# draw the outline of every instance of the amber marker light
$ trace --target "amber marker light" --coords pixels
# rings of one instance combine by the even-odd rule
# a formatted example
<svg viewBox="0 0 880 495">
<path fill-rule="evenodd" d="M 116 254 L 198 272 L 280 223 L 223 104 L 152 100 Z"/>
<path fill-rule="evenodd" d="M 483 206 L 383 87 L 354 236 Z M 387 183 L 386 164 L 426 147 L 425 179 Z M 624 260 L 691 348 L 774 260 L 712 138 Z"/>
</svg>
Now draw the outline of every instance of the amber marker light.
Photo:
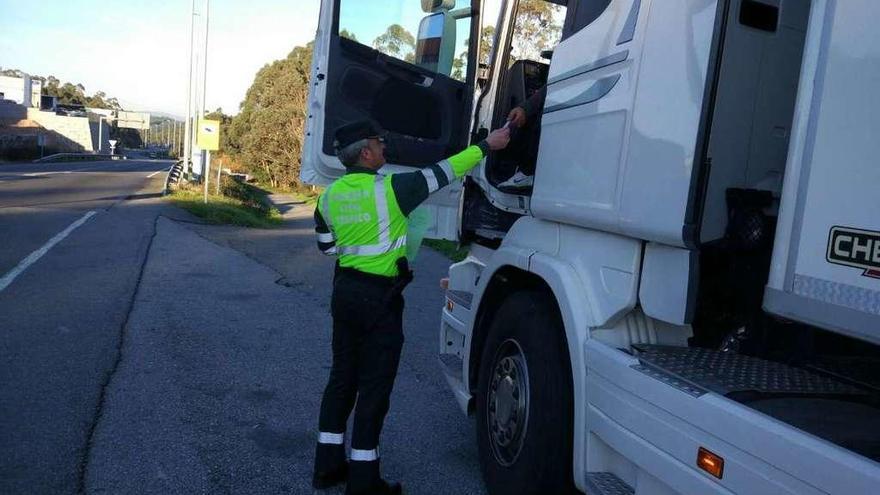
<svg viewBox="0 0 880 495">
<path fill-rule="evenodd" d="M 697 466 L 708 473 L 719 479 L 723 477 L 724 462 L 723 458 L 702 447 L 700 447 L 698 451 L 697 462 Z"/>
<path fill-rule="evenodd" d="M 454 308 L 454 304 L 451 300 L 447 300 L 446 306 L 447 310 L 451 312 Z"/>
</svg>

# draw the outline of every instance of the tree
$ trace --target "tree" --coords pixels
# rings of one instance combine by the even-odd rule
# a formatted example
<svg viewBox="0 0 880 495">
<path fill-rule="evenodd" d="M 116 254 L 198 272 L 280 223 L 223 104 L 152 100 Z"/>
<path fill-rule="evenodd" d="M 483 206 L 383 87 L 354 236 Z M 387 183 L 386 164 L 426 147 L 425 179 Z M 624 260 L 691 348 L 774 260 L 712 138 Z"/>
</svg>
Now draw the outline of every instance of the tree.
<svg viewBox="0 0 880 495">
<path fill-rule="evenodd" d="M 413 35 L 399 24 L 391 24 L 384 33 L 376 38 L 373 42 L 373 47 L 377 50 L 387 55 L 410 62 L 414 61 L 415 52 L 415 39 Z"/>
<path fill-rule="evenodd" d="M 284 59 L 266 65 L 259 71 L 240 107 L 240 112 L 230 123 L 223 144 L 224 150 L 238 160 L 260 181 L 276 187 L 299 186 L 300 159 L 303 145 L 310 72 L 313 44 L 304 47 L 297 47 Z"/>
<path fill-rule="evenodd" d="M 479 64 L 488 65 L 492 46 L 494 42 L 495 28 L 494 26 L 489 25 L 482 28 L 480 37 L 479 60 Z M 468 48 L 465 48 L 453 62 L 452 77 L 458 80 L 464 81 L 466 74 L 465 72 L 468 59 Z M 469 45 L 469 38 L 464 42 L 466 46 Z"/>
<path fill-rule="evenodd" d="M 338 36 L 349 39 L 353 41 L 358 41 L 357 36 L 353 33 L 347 29 L 343 28 L 340 32 Z"/>
<path fill-rule="evenodd" d="M 54 96 L 58 96 L 58 104 L 67 105 L 73 104 L 78 105 L 85 105 L 86 99 L 84 92 L 81 90 L 82 86 L 80 85 L 74 85 L 70 83 L 66 83 L 59 88 L 58 89 L 58 93 Z"/>
<path fill-rule="evenodd" d="M 518 10 L 514 29 L 513 44 L 511 52 L 512 58 L 516 60 L 524 59 L 539 60 L 541 51 L 554 48 L 554 44 L 559 40 L 562 26 L 561 20 L 554 15 L 560 7 L 544 0 L 521 0 Z"/>
</svg>

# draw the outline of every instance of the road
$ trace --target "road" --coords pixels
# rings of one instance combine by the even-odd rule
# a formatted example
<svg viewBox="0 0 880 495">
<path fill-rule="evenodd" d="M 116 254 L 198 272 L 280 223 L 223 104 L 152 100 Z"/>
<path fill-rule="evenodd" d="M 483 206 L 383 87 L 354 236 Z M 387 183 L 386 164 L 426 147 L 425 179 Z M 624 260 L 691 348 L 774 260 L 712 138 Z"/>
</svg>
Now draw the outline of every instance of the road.
<svg viewBox="0 0 880 495">
<path fill-rule="evenodd" d="M 130 161 L 0 166 L 0 284 L 0 447 L 0 493 L 73 493 L 82 486 L 84 466 L 106 383 L 116 363 L 122 328 L 128 314 L 159 209 L 144 202 L 160 191 L 165 176 L 153 173 L 171 167 L 168 161 Z M 28 266 L 27 260 L 45 250 L 45 254 Z M 80 224 L 63 239 L 56 238 L 76 224 Z M 46 250 L 54 238 L 58 243 Z"/>
<path fill-rule="evenodd" d="M 154 198 L 164 174 L 146 177 L 170 164 L 166 162 L 128 162 L 58 165 L 43 169 L 0 167 L 0 237 L 0 277 L 88 213 L 96 212 L 0 291 L 0 473 L 0 493 L 311 493 L 310 479 L 318 405 L 329 367 L 330 319 L 328 313 L 332 260 L 319 254 L 314 244 L 310 208 L 292 204 L 283 228 L 268 230 L 207 226 Z M 437 365 L 437 331 L 443 296 L 437 285 L 449 262 L 436 252 L 424 250 L 416 264 L 416 281 L 408 288 L 405 321 L 406 343 L 380 449 L 386 476 L 403 481 L 408 494 L 482 494 L 472 419 L 460 414 Z"/>
</svg>

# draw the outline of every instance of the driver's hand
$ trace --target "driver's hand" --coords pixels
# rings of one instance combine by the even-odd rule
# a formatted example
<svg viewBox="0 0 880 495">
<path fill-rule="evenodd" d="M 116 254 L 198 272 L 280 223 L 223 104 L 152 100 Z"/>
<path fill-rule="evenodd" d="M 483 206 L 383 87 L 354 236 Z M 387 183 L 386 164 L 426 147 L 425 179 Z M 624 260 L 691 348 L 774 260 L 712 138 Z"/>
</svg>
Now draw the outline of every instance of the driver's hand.
<svg viewBox="0 0 880 495">
<path fill-rule="evenodd" d="M 509 115 L 507 120 L 512 122 L 516 127 L 522 127 L 526 124 L 527 118 L 525 110 L 521 107 L 516 107 L 510 111 Z"/>
<path fill-rule="evenodd" d="M 486 141 L 492 151 L 504 149 L 508 144 L 510 140 L 510 131 L 507 127 L 503 127 L 492 132 L 487 136 Z"/>
</svg>

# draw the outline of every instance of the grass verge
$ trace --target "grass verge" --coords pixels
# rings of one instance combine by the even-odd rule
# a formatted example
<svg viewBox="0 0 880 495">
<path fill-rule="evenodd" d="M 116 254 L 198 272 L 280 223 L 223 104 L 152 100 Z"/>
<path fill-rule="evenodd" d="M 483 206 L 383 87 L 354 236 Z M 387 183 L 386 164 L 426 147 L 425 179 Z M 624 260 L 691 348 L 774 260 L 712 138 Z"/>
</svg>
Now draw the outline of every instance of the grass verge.
<svg viewBox="0 0 880 495">
<path fill-rule="evenodd" d="M 444 255 L 454 262 L 459 262 L 465 259 L 468 253 L 467 248 L 460 248 L 456 242 L 445 240 L 424 239 L 423 245 L 435 250 Z"/>
<path fill-rule="evenodd" d="M 173 192 L 169 197 L 174 204 L 207 221 L 214 224 L 226 224 L 246 227 L 265 228 L 273 228 L 281 225 L 282 221 L 281 215 L 277 209 L 263 205 L 258 207 L 249 201 L 244 201 L 238 198 L 222 195 L 209 195 L 207 204 L 204 203 L 203 193 L 193 190 L 180 189 Z"/>
</svg>

